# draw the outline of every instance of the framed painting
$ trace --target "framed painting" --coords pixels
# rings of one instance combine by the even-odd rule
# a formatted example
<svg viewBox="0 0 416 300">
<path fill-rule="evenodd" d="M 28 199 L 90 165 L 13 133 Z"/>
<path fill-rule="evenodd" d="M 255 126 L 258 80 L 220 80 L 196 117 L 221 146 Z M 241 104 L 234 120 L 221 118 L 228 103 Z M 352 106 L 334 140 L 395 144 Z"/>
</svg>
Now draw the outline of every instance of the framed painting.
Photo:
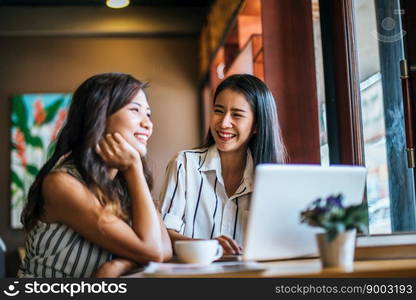
<svg viewBox="0 0 416 300">
<path fill-rule="evenodd" d="M 12 228 L 19 229 L 23 227 L 20 220 L 21 213 L 26 201 L 29 189 L 40 169 L 54 149 L 54 144 L 60 129 L 65 122 L 67 113 L 71 99 L 71 94 L 23 94 L 12 97 L 11 128 L 11 215 L 10 221 Z"/>
</svg>

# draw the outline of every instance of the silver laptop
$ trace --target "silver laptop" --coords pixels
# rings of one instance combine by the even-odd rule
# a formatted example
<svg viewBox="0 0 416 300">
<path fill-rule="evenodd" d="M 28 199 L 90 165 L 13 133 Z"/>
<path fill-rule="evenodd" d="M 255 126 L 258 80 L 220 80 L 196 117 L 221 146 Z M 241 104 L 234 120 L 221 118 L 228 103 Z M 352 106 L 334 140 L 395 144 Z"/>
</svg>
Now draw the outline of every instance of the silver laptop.
<svg viewBox="0 0 416 300">
<path fill-rule="evenodd" d="M 243 252 L 243 260 L 261 260 L 284 259 L 313 256 L 317 256 L 318 251 L 315 239 L 315 234 L 323 230 L 300 223 L 300 214 L 310 203 L 318 198 L 323 198 L 341 193 L 344 195 L 343 205 L 358 204 L 362 202 L 366 176 L 366 168 L 356 166 L 337 166 L 323 167 L 316 165 L 277 165 L 266 164 L 257 166 L 255 174 L 254 190 L 252 196 L 250 210 L 247 223 Z"/>
</svg>

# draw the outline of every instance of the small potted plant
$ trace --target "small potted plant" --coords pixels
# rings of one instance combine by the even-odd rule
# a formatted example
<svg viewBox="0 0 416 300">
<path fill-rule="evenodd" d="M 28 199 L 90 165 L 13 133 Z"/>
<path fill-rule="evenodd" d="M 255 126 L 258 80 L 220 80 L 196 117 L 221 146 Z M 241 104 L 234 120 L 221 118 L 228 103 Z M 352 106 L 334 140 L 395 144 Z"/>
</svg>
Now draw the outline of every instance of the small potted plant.
<svg viewBox="0 0 416 300">
<path fill-rule="evenodd" d="M 352 269 L 355 246 L 355 239 L 357 229 L 363 232 L 367 232 L 368 216 L 367 206 L 363 203 L 358 205 L 343 206 L 343 195 L 340 194 L 336 196 L 330 196 L 325 199 L 319 198 L 312 202 L 305 210 L 301 212 L 301 223 L 306 223 L 311 226 L 324 228 L 325 232 L 317 235 L 317 241 L 323 267 L 340 267 L 346 269 Z"/>
</svg>

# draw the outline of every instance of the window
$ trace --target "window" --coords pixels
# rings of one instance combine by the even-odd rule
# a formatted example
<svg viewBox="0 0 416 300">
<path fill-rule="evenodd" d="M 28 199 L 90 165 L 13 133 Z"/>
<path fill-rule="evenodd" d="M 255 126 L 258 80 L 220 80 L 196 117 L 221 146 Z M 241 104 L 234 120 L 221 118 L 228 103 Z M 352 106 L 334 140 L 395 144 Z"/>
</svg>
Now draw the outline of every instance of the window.
<svg viewBox="0 0 416 300">
<path fill-rule="evenodd" d="M 369 210 L 370 234 L 415 230 L 416 211 L 415 207 L 414 170 L 408 167 L 406 156 L 405 128 L 402 91 L 400 76 L 400 61 L 405 58 L 404 44 L 405 36 L 402 26 L 401 18 L 404 11 L 397 0 L 343 0 L 335 2 L 320 0 L 323 17 L 322 23 L 323 39 L 323 51 L 330 54 L 328 60 L 324 62 L 327 99 L 327 104 L 336 99 L 336 114 L 327 114 L 329 126 L 328 131 L 337 132 L 329 136 L 329 143 L 331 163 L 340 163 L 365 165 L 368 170 L 366 197 Z M 334 26 L 332 30 L 327 29 L 330 25 Z"/>
<path fill-rule="evenodd" d="M 328 141 L 327 122 L 326 113 L 325 90 L 324 79 L 323 58 L 322 51 L 321 28 L 320 23 L 319 4 L 319 0 L 312 0 L 312 11 L 313 29 L 314 41 L 315 63 L 316 72 L 317 94 L 318 103 L 319 125 L 320 147 L 320 157 L 321 165 L 326 166 L 330 165 L 329 152 Z"/>
</svg>

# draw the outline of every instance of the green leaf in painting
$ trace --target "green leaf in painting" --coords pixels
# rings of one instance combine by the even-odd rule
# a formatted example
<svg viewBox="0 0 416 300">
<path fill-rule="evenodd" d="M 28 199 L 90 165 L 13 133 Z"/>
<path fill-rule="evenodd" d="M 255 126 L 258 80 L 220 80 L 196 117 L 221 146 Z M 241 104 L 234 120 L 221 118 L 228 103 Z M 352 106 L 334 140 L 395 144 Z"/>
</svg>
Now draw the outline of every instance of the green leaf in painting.
<svg viewBox="0 0 416 300">
<path fill-rule="evenodd" d="M 33 165 L 28 165 L 27 164 L 26 169 L 31 175 L 35 176 L 37 175 L 39 171 L 37 167 Z"/>
<path fill-rule="evenodd" d="M 25 197 L 26 196 L 22 195 L 16 199 L 14 203 L 12 203 L 12 209 L 17 209 L 15 208 L 20 207 L 23 205 L 20 203 L 24 203 L 25 199 Z"/>
<path fill-rule="evenodd" d="M 55 117 L 58 111 L 64 102 L 64 98 L 59 98 L 59 99 L 47 107 L 45 109 L 46 113 L 46 117 L 43 123 L 43 124 L 50 123 Z"/>
<path fill-rule="evenodd" d="M 50 159 L 52 156 L 55 150 L 56 146 L 56 142 L 52 142 L 48 147 L 47 154 L 47 159 Z"/>
<path fill-rule="evenodd" d="M 43 143 L 40 137 L 36 136 L 32 136 L 30 132 L 28 132 L 25 136 L 26 143 L 31 145 L 31 146 L 43 149 Z"/>
<path fill-rule="evenodd" d="M 17 174 L 16 174 L 13 170 L 11 175 L 12 177 L 12 183 L 16 184 L 16 186 L 23 190 L 24 188 L 24 184 L 23 182 Z"/>
<path fill-rule="evenodd" d="M 21 128 L 20 126 L 20 128 L 22 133 L 23 133 L 25 140 L 25 142 L 28 138 L 28 137 L 30 138 L 31 137 L 31 133 L 28 127 Z"/>
<path fill-rule="evenodd" d="M 19 127 L 19 125 L 15 119 L 13 117 L 11 121 L 11 126 L 14 127 Z"/>
<path fill-rule="evenodd" d="M 43 150 L 43 143 L 40 137 L 36 136 L 33 136 L 29 128 L 26 127 L 21 129 L 24 136 L 25 142 L 30 145 L 34 147 L 42 148 Z"/>
<path fill-rule="evenodd" d="M 15 125 L 24 131 L 24 129 L 28 128 L 28 115 L 27 108 L 24 102 L 23 95 L 19 95 L 12 98 L 12 110 L 16 117 Z"/>
</svg>

